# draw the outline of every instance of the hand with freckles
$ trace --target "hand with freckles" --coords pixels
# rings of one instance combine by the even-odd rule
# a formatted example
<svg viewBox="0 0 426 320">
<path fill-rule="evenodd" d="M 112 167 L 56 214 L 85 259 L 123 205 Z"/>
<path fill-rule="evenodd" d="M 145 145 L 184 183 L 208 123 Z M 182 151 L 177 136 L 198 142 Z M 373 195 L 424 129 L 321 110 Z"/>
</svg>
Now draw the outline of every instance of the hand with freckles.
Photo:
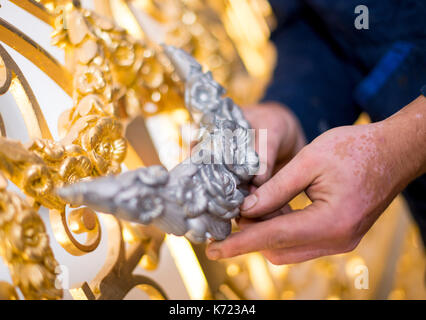
<svg viewBox="0 0 426 320">
<path fill-rule="evenodd" d="M 395 197 L 412 180 L 426 172 L 426 98 L 420 97 L 395 115 L 381 122 L 364 125 L 340 127 L 329 130 L 301 149 L 294 158 L 246 198 L 241 208 L 240 231 L 232 234 L 223 241 L 210 243 L 207 248 L 207 256 L 211 259 L 226 258 L 259 250 L 272 264 L 286 264 L 300 262 L 322 256 L 347 252 L 355 248 L 363 236 Z M 303 190 L 313 203 L 303 209 L 292 211 L 287 203 Z M 269 160 L 268 166 L 276 162 Z M 259 127 L 257 123 L 253 127 Z M 274 141 L 280 138 L 274 137 Z"/>
</svg>

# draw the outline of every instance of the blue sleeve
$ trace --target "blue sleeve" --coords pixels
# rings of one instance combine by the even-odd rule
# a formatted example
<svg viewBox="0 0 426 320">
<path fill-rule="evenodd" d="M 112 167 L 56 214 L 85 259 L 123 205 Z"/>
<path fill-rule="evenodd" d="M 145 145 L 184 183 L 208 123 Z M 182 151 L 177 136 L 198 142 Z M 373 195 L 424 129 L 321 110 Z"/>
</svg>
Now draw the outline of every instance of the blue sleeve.
<svg viewBox="0 0 426 320">
<path fill-rule="evenodd" d="M 354 92 L 354 96 L 357 102 L 370 116 L 373 121 L 380 121 L 390 116 L 415 99 L 426 90 L 422 88 L 426 81 L 426 42 L 422 41 L 398 41 L 390 45 L 391 46 L 387 52 L 365 78 L 359 83 Z"/>
<path fill-rule="evenodd" d="M 283 24 L 273 33 L 272 38 L 277 48 L 278 54 L 278 60 L 272 83 L 267 90 L 263 100 L 272 100 L 280 102 L 288 106 L 296 115 L 299 119 L 309 142 L 321 133 L 333 127 L 352 124 L 361 113 L 353 97 L 353 90 L 361 78 L 359 74 L 314 31 L 314 30 L 298 11 L 297 18 L 289 19 L 287 23 Z"/>
</svg>

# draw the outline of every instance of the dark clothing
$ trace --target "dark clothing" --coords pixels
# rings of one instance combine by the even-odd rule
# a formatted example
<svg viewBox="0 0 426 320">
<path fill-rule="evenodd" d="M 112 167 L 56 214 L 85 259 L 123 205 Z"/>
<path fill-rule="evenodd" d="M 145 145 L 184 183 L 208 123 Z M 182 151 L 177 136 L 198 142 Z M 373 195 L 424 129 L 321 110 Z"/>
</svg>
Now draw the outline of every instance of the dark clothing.
<svg viewBox="0 0 426 320">
<path fill-rule="evenodd" d="M 353 124 L 362 111 L 367 112 L 373 121 L 379 121 L 388 117 L 418 97 L 422 87 L 426 82 L 426 0 L 270 0 L 277 18 L 277 28 L 271 36 L 278 50 L 278 61 L 273 80 L 265 95 L 264 100 L 274 100 L 286 104 L 298 116 L 309 142 L 328 129 L 338 126 Z M 404 192 L 411 210 L 422 231 L 423 239 L 426 245 L 426 175 L 411 183 Z M 355 13 L 355 8 L 359 5 L 366 5 L 369 10 L 369 30 L 358 30 L 354 23 L 359 13 Z"/>
</svg>

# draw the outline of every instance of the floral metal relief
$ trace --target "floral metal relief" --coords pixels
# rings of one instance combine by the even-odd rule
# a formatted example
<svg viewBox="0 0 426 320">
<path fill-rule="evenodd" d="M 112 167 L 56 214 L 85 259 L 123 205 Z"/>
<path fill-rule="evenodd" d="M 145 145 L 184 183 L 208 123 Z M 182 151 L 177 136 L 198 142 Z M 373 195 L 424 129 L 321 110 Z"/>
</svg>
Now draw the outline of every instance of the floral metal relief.
<svg viewBox="0 0 426 320">
<path fill-rule="evenodd" d="M 143 49 L 134 43 L 127 42 L 127 35 L 110 21 L 102 18 L 69 2 L 57 1 L 46 3 L 46 10 L 56 17 L 56 29 L 53 43 L 64 47 L 69 54 L 69 67 L 73 74 L 73 107 L 63 113 L 59 122 L 61 141 L 53 141 L 30 87 L 24 82 L 25 93 L 30 104 L 21 110 L 27 122 L 36 126 L 29 129 L 34 139 L 27 145 L 2 137 L 0 141 L 0 170 L 29 197 L 31 205 L 2 189 L 3 198 L 2 211 L 7 212 L 2 216 L 9 217 L 6 213 L 21 210 L 16 221 L 21 229 L 25 227 L 24 222 L 31 221 L 31 228 L 28 232 L 38 231 L 37 239 L 43 242 L 39 249 L 44 251 L 45 261 L 38 261 L 36 254 L 19 242 L 22 252 L 5 247 L 1 252 L 11 271 L 14 284 L 20 288 L 26 298 L 61 298 L 62 291 L 55 288 L 52 282 L 55 278 L 54 269 L 56 265 L 44 234 L 44 226 L 36 211 L 41 204 L 49 209 L 53 230 L 58 242 L 72 255 L 81 255 L 95 250 L 99 244 L 101 236 L 100 226 L 96 213 L 87 208 L 74 209 L 66 216 L 66 202 L 55 194 L 55 189 L 89 177 L 119 173 L 125 157 L 127 144 L 123 136 L 123 126 L 120 120 L 132 112 L 124 92 L 140 85 L 132 82 L 122 83 L 132 77 L 119 77 L 122 72 L 134 71 L 133 80 L 143 78 L 146 83 L 133 101 L 140 109 L 141 92 L 147 94 L 162 84 L 164 79 L 155 85 L 149 82 L 149 77 L 153 78 L 157 72 L 161 74 L 161 67 L 154 70 L 144 68 L 144 61 L 154 56 L 153 50 Z M 134 279 L 132 272 L 137 263 L 142 260 L 144 267 L 154 268 L 158 261 L 158 251 L 165 234 L 155 229 L 126 224 L 127 231 L 135 235 L 136 247 L 130 254 L 134 262 L 133 267 L 115 277 Z M 1 93 L 6 92 L 11 85 L 17 82 L 12 79 L 23 75 L 4 50 L 0 47 L 4 75 L 1 79 Z M 123 297 L 134 285 L 149 291 L 158 286 L 150 279 L 131 280 L 122 292 Z M 99 288 L 93 288 L 93 298 L 102 298 L 107 292 L 114 292 L 111 286 L 119 286 L 119 280 Z M 16 233 L 8 234 L 9 224 L 0 224 L 2 243 L 8 244 Z M 108 243 L 114 248 L 123 241 L 120 224 L 114 223 L 114 228 L 119 230 L 120 240 Z M 72 233 L 87 233 L 86 243 L 80 243 Z M 20 266 L 26 258 L 38 272 Z M 161 297 L 165 296 L 160 288 L 153 291 L 160 292 Z M 37 241 L 29 236 L 27 241 Z M 24 110 L 29 110 L 30 115 L 26 114 Z M 9 287 L 2 286 L 7 292 Z"/>
<path fill-rule="evenodd" d="M 118 118 L 124 118 L 142 113 L 148 114 L 152 112 L 149 106 L 156 105 L 155 110 L 163 110 L 170 105 L 174 107 L 183 107 L 183 101 L 181 97 L 180 86 L 171 66 L 152 45 L 133 39 L 124 29 L 117 26 L 109 19 L 99 15 L 92 11 L 68 4 L 64 6 L 57 6 L 54 10 L 57 14 L 53 39 L 54 44 L 72 52 L 72 58 L 68 62 L 71 68 L 75 70 L 74 93 L 75 106 L 62 117 L 59 128 L 64 131 L 79 118 L 87 114 L 108 115 Z"/>
<path fill-rule="evenodd" d="M 133 273 L 137 263 L 150 270 L 158 265 L 158 253 L 165 234 L 152 227 L 122 221 L 111 215 L 101 215 L 86 207 L 73 208 L 56 195 L 54 190 L 80 181 L 111 174 L 118 174 L 126 154 L 126 144 L 122 132 L 125 120 L 139 114 L 150 115 L 169 108 L 184 107 L 184 91 L 188 109 L 206 133 L 217 127 L 210 119 L 240 119 L 237 108 L 222 98 L 223 90 L 205 75 L 188 80 L 184 87 L 169 60 L 151 42 L 135 40 L 110 20 L 80 6 L 78 0 L 10 0 L 54 28 L 53 42 L 66 51 L 66 68 L 54 60 L 33 41 L 0 19 L 0 40 L 30 60 L 57 83 L 74 101 L 72 108 L 63 114 L 59 122 L 60 141 L 54 141 L 29 85 L 15 63 L 0 45 L 0 95 L 10 91 L 15 98 L 23 97 L 18 103 L 32 141 L 26 145 L 5 138 L 7 132 L 0 115 L 0 227 L 0 255 L 10 271 L 12 282 L 0 281 L 0 299 L 19 299 L 18 290 L 25 299 L 60 299 L 63 292 L 55 286 L 57 264 L 50 249 L 45 227 L 37 212 L 40 205 L 50 208 L 50 221 L 56 240 L 72 255 L 81 255 L 96 250 L 103 235 L 108 234 L 108 259 L 95 278 L 70 291 L 75 299 L 121 299 L 135 286 L 144 290 L 153 298 L 166 298 L 164 291 L 153 280 Z M 215 79 L 228 88 L 230 95 L 239 103 L 251 102 L 261 94 L 273 68 L 274 55 L 268 37 L 272 25 L 270 8 L 265 0 L 243 1 L 220 0 L 146 1 L 123 1 L 123 5 L 138 4 L 152 17 L 170 27 L 166 35 L 167 42 L 187 50 L 212 72 Z M 220 238 L 226 235 L 229 229 L 228 219 L 236 215 L 245 180 L 237 177 L 246 174 L 242 166 L 189 166 L 184 164 L 169 172 L 158 166 L 118 175 L 109 191 L 117 214 L 138 222 L 155 224 L 159 219 L 177 221 L 179 230 L 196 240 L 201 241 L 210 236 Z M 328 297 L 363 297 L 362 292 L 351 293 L 343 275 L 364 250 L 352 255 L 327 258 L 300 266 L 272 268 L 256 254 L 227 261 L 225 289 L 220 298 L 244 297 L 244 290 L 250 286 L 262 288 L 263 298 L 306 298 L 307 288 L 303 283 L 317 284 Z M 218 123 L 218 128 L 234 128 L 241 144 L 250 141 L 243 120 L 236 126 L 234 121 Z M 213 139 L 218 147 L 225 147 L 227 158 L 239 157 L 241 150 L 234 144 L 224 145 Z M 27 194 L 27 200 L 6 189 L 7 178 Z M 168 213 L 175 204 L 179 210 L 178 218 Z M 375 244 L 370 251 L 388 252 L 382 246 Z M 74 234 L 87 234 L 85 242 L 78 241 Z M 324 281 L 315 281 L 321 276 L 328 281 L 329 290 L 324 289 Z M 397 296 L 405 293 L 399 289 L 390 294 Z M 101 230 L 99 215 L 107 230 Z M 269 280 L 268 270 L 273 270 L 274 277 Z M 126 190 L 116 196 L 116 190 Z M 382 228 L 392 230 L 386 223 Z M 95 2 L 105 5 L 107 0 Z M 259 271 L 259 263 L 265 267 Z M 367 241 L 378 243 L 373 238 Z"/>
<path fill-rule="evenodd" d="M 195 57 L 205 68 L 211 71 L 215 79 L 222 85 L 227 88 L 229 96 L 239 104 L 244 105 L 253 103 L 262 97 L 265 86 L 271 77 L 275 59 L 275 52 L 272 45 L 269 41 L 269 33 L 274 24 L 274 20 L 271 9 L 267 1 L 263 0 L 243 1 L 213 0 L 183 0 L 179 1 L 171 0 L 132 0 L 126 2 L 133 12 L 135 9 L 143 10 L 163 26 L 165 30 L 165 37 L 164 42 L 185 50 Z M 250 31 L 256 31 L 250 37 Z M 144 31 L 144 23 L 140 28 Z M 249 23 L 252 27 L 248 28 Z"/>
<path fill-rule="evenodd" d="M 26 299 L 58 299 L 62 297 L 62 289 L 57 288 L 56 283 L 57 268 L 58 264 L 54 258 L 49 243 L 49 238 L 46 232 L 44 224 L 41 219 L 36 210 L 16 194 L 6 190 L 7 180 L 0 174 L 0 254 L 4 259 L 10 270 L 13 284 L 19 288 Z M 10 296 L 17 298 L 16 292 Z M 8 299 L 12 297 L 5 296 Z M 12 288 L 8 289 L 13 292 Z"/>
<path fill-rule="evenodd" d="M 231 232 L 230 220 L 239 214 L 238 208 L 243 199 L 244 187 L 257 167 L 258 159 L 251 145 L 252 141 L 248 133 L 249 127 L 240 110 L 229 98 L 223 98 L 224 89 L 214 81 L 210 73 L 203 73 L 199 64 L 184 53 L 167 46 L 165 52 L 149 42 L 137 41 L 110 20 L 80 6 L 78 1 L 40 1 L 44 16 L 54 26 L 53 43 L 66 51 L 66 68 L 73 76 L 69 86 L 64 79 L 60 85 L 73 97 L 73 107 L 62 114 L 59 120 L 60 141 L 53 140 L 40 112 L 35 112 L 37 127 L 28 146 L 1 137 L 0 170 L 28 196 L 29 208 L 35 213 L 40 204 L 48 208 L 53 231 L 57 241 L 71 254 L 80 256 L 98 248 L 102 233 L 97 214 L 92 209 L 116 213 L 118 217 L 144 224 L 152 224 L 168 232 L 185 236 L 198 243 L 208 238 L 223 239 Z M 237 142 L 229 143 L 219 135 L 211 141 L 221 153 L 220 162 L 208 165 L 184 162 L 170 172 L 158 166 L 127 172 L 115 178 L 111 176 L 119 173 L 126 156 L 127 143 L 123 136 L 123 121 L 141 113 L 148 114 L 171 107 L 184 107 L 185 104 L 195 121 L 202 128 L 201 151 L 206 137 L 214 131 L 233 131 Z M 152 298 L 166 298 L 165 292 L 149 278 L 133 275 L 133 270 L 138 263 L 151 270 L 157 265 L 159 249 L 165 234 L 154 227 L 125 222 L 107 215 L 102 218 L 108 229 L 109 259 L 94 279 L 71 291 L 74 298 L 95 299 L 123 298 L 133 287 L 137 286 L 148 292 Z M 231 69 L 227 62 L 237 61 L 233 55 L 217 68 L 208 64 L 223 83 L 227 83 Z M 221 54 L 233 51 L 197 44 L 195 47 L 208 49 L 205 55 L 197 51 L 205 64 L 208 55 L 222 59 Z M 212 32 L 198 38 L 215 43 L 225 43 L 232 47 L 232 42 L 222 40 L 227 36 Z M 52 289 L 53 274 L 49 279 L 43 298 L 59 298 L 61 293 Z M 72 190 L 82 186 L 92 186 L 71 196 L 63 193 L 59 198 L 55 190 Z M 105 192 L 101 195 L 92 193 L 89 201 L 85 197 L 96 184 L 101 184 Z M 16 296 L 11 286 L 1 283 L 0 291 L 12 298 Z M 22 282 L 28 274 L 18 274 L 13 283 L 24 292 Z M 130 246 L 124 245 L 123 230 L 134 235 Z M 32 110 L 38 106 L 29 88 L 27 95 L 33 103 L 25 110 Z M 87 233 L 85 242 L 78 241 L 74 234 Z M 74 207 L 84 202 L 91 205 L 93 209 Z M 4 94 L 11 82 L 1 83 Z M 186 8 L 185 22 L 190 22 L 191 15 Z M 246 161 L 242 164 L 233 160 L 242 158 Z M 36 278 L 31 278 L 32 283 L 40 285 Z M 65 198 L 71 199 L 73 203 L 70 207 Z M 85 184 L 78 182 L 98 178 Z M 29 294 L 25 298 L 39 298 Z M 203 14 L 193 11 L 193 15 Z M 97 179 L 106 175 L 110 177 Z"/>
<path fill-rule="evenodd" d="M 64 187 L 58 193 L 73 204 L 88 205 L 94 209 L 115 214 L 120 218 L 144 224 L 153 224 L 166 232 L 178 235 L 184 235 L 194 242 L 202 242 L 209 238 L 222 240 L 231 233 L 231 219 L 239 215 L 239 207 L 244 198 L 241 187 L 248 182 L 256 172 L 259 164 L 258 157 L 254 149 L 254 142 L 249 133 L 249 125 L 239 108 L 228 98 L 221 98 L 225 90 L 214 81 L 210 72 L 203 73 L 200 64 L 182 50 L 169 46 L 165 46 L 165 52 L 175 67 L 178 74 L 185 83 L 185 104 L 204 133 L 200 142 L 202 161 L 195 161 L 192 156 L 169 172 L 161 166 L 155 166 L 130 171 L 116 177 L 111 176 Z"/>
</svg>

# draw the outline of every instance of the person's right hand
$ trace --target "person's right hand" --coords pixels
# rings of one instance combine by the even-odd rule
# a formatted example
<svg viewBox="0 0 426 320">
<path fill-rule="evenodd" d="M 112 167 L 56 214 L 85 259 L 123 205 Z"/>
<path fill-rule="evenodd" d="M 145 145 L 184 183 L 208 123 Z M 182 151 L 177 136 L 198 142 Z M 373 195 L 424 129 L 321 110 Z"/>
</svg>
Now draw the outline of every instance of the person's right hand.
<svg viewBox="0 0 426 320">
<path fill-rule="evenodd" d="M 306 144 L 304 135 L 298 120 L 294 114 L 285 106 L 275 102 L 267 102 L 255 106 L 244 108 L 244 115 L 251 125 L 256 131 L 256 150 L 258 153 L 261 164 L 266 165 L 266 171 L 263 173 L 254 177 L 253 182 L 254 186 L 260 186 L 270 178 L 273 174 L 294 157 L 299 150 Z M 258 129 L 267 129 L 267 144 L 266 148 L 267 152 L 262 152 L 262 148 L 259 149 L 259 143 L 258 139 L 259 135 Z"/>
<path fill-rule="evenodd" d="M 326 255 L 347 252 L 354 249 L 364 235 L 397 194 L 403 190 L 408 183 L 426 172 L 426 97 L 420 97 L 396 114 L 383 121 L 364 125 L 338 127 L 325 132 L 304 148 L 284 167 L 270 179 L 246 198 L 241 208 L 240 231 L 232 234 L 224 240 L 211 242 L 207 249 L 207 256 L 211 259 L 227 258 L 255 251 L 261 251 L 269 261 L 275 264 L 286 264 L 300 262 Z M 294 211 L 284 206 L 303 190 L 313 203 L 303 209 Z"/>
</svg>

